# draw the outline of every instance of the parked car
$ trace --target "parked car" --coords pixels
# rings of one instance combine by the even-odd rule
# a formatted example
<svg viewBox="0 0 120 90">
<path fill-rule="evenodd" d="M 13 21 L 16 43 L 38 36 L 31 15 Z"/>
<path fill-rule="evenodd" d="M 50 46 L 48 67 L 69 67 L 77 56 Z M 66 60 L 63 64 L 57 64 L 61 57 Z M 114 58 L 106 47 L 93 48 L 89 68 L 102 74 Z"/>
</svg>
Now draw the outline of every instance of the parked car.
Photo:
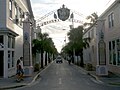
<svg viewBox="0 0 120 90">
<path fill-rule="evenodd" d="M 59 55 L 56 59 L 56 63 L 63 63 L 62 57 L 60 56 Z"/>
</svg>

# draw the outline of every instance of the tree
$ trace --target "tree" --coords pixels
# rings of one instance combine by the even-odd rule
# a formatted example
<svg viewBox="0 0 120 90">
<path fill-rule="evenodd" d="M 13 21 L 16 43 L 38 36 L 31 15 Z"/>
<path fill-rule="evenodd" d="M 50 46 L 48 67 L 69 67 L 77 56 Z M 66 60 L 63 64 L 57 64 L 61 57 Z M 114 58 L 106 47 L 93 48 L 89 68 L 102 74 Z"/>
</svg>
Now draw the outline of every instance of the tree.
<svg viewBox="0 0 120 90">
<path fill-rule="evenodd" d="M 63 48 L 64 53 L 65 51 L 70 54 L 71 54 L 71 50 L 73 55 L 73 48 L 75 51 L 75 55 L 79 56 L 77 55 L 79 55 L 81 59 L 80 66 L 83 67 L 84 66 L 83 57 L 83 48 L 85 48 L 89 47 L 89 43 L 88 43 L 90 40 L 90 38 L 83 38 L 83 26 L 79 26 L 76 28 L 74 28 L 71 30 L 70 31 L 68 34 L 69 43 L 68 43 L 66 47 Z"/>
<path fill-rule="evenodd" d="M 43 33 L 38 33 L 38 39 L 34 39 L 32 42 L 33 46 L 32 51 L 35 56 L 37 52 L 38 53 L 41 53 L 41 68 L 43 68 L 43 55 L 44 51 L 51 52 L 52 53 L 56 53 L 57 52 L 53 42 L 51 38 L 48 37 L 50 36 L 46 33 L 41 34 Z M 48 61 L 44 61 L 46 62 Z M 46 63 L 46 64 L 47 64 L 48 63 Z"/>
<path fill-rule="evenodd" d="M 86 26 L 90 27 L 92 25 L 97 21 L 98 17 L 97 13 L 95 12 L 85 18 L 88 20 L 91 20 L 89 22 L 85 22 L 84 24 L 85 28 Z"/>
</svg>

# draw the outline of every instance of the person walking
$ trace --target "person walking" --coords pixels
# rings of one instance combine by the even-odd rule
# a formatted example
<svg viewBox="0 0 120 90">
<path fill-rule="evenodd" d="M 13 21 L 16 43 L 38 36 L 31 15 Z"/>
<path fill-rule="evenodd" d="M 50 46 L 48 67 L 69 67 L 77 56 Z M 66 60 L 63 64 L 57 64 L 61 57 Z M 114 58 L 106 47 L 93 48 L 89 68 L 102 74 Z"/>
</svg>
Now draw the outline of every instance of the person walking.
<svg viewBox="0 0 120 90">
<path fill-rule="evenodd" d="M 21 79 L 21 70 L 20 59 L 18 59 L 17 62 L 16 67 L 17 69 L 16 73 L 17 77 L 16 81 L 19 82 Z"/>
<path fill-rule="evenodd" d="M 21 74 L 21 80 L 23 80 L 24 71 L 23 62 L 23 57 L 20 57 L 20 62 L 21 70 L 20 68 Z"/>
<path fill-rule="evenodd" d="M 71 58 L 72 57 L 68 56 L 68 63 L 71 64 Z"/>
</svg>

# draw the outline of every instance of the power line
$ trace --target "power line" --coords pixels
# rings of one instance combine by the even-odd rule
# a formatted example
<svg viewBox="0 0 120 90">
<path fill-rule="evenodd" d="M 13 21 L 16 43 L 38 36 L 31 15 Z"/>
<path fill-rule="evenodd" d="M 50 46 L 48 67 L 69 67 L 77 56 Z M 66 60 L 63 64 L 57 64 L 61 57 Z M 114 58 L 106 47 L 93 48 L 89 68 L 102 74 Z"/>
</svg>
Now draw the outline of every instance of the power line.
<svg viewBox="0 0 120 90">
<path fill-rule="evenodd" d="M 105 6 L 106 6 L 112 1 L 110 0 L 109 0 L 106 4 Z"/>
</svg>

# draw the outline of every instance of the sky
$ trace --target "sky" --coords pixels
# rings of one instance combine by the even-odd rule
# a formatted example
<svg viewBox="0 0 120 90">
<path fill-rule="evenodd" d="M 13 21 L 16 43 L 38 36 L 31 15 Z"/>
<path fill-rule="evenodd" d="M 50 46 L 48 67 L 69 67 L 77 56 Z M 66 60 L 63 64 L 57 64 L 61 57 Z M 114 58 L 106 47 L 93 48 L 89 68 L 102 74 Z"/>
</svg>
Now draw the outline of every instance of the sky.
<svg viewBox="0 0 120 90">
<path fill-rule="evenodd" d="M 54 19 L 54 13 L 51 12 L 55 12 L 55 14 L 57 14 L 57 10 L 61 8 L 63 4 L 69 9 L 71 10 L 69 11 L 74 13 L 74 19 L 81 21 L 78 23 L 74 23 L 74 27 L 76 27 L 82 24 L 81 22 L 85 22 L 86 21 L 86 17 L 90 15 L 94 12 L 95 12 L 99 15 L 98 16 L 102 14 L 108 6 L 109 6 L 116 0 L 30 0 L 31 2 L 33 12 L 35 19 L 37 23 L 37 25 L 41 23 L 42 22 L 52 20 Z M 72 25 L 72 22 L 68 22 L 66 19 L 66 21 L 62 21 L 54 23 L 52 23 L 45 25 L 41 27 L 43 33 L 46 32 L 49 34 L 49 35 L 53 40 L 56 47 L 58 51 L 59 52 L 60 52 L 62 47 L 68 42 L 67 33 L 69 32 L 70 28 L 69 26 Z M 38 22 L 38 20 L 46 16 L 48 16 L 42 20 Z M 66 40 L 66 42 L 63 41 Z"/>
</svg>

